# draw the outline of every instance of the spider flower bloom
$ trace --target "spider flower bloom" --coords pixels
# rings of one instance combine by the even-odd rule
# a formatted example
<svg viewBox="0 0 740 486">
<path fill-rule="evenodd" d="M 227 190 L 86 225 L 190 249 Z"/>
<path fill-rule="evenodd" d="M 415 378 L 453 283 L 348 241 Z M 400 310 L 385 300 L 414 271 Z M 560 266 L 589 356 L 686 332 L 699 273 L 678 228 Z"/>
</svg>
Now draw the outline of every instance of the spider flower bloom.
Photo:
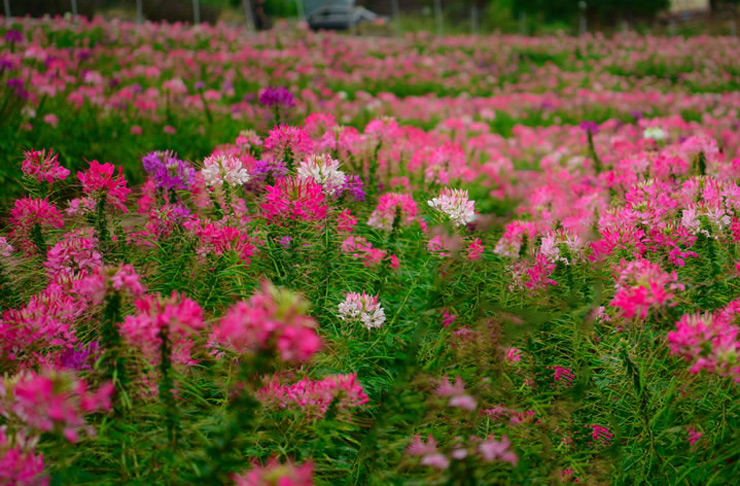
<svg viewBox="0 0 740 486">
<path fill-rule="evenodd" d="M 347 178 L 344 172 L 339 169 L 339 162 L 327 154 L 314 154 L 307 157 L 299 166 L 297 170 L 297 174 L 298 180 L 310 180 L 322 186 L 324 193 L 328 196 L 333 197 L 343 190 Z"/>
<path fill-rule="evenodd" d="M 43 456 L 40 454 L 36 455 L 33 450 L 26 450 L 20 445 L 12 446 L 2 429 L 0 429 L 0 484 L 24 486 L 48 486 L 50 482 L 49 478 L 45 477 L 43 469 L 44 467 Z"/>
<path fill-rule="evenodd" d="M 281 385 L 277 377 L 270 378 L 266 386 L 257 392 L 258 399 L 268 407 L 277 407 L 291 409 L 300 409 L 302 413 L 312 419 L 323 418 L 333 401 L 336 405 L 337 411 L 344 413 L 352 409 L 366 404 L 369 400 L 357 378 L 356 374 L 338 374 L 328 376 L 319 380 L 306 377 L 293 384 L 287 385 Z"/>
<path fill-rule="evenodd" d="M 250 181 L 250 176 L 246 168 L 244 168 L 242 162 L 236 157 L 232 155 L 214 155 L 207 157 L 204 161 L 204 166 L 202 174 L 208 187 L 220 187 L 224 182 L 231 186 L 240 186 L 245 184 Z"/>
<path fill-rule="evenodd" d="M 730 375 L 736 382 L 740 382 L 740 341 L 738 337 L 739 328 L 733 322 L 737 307 L 737 300 L 725 309 L 714 314 L 694 315 L 684 315 L 676 324 L 676 330 L 668 333 L 667 337 L 672 354 L 682 356 L 691 363 L 690 372 L 695 374 L 703 370 L 722 375 Z"/>
<path fill-rule="evenodd" d="M 262 213 L 268 221 L 296 220 L 317 221 L 326 217 L 327 209 L 323 192 L 321 186 L 310 180 L 301 181 L 291 177 L 281 179 L 273 185 L 266 187 L 266 194 L 261 205 Z"/>
<path fill-rule="evenodd" d="M 154 152 L 147 154 L 142 160 L 144 170 L 154 178 L 154 182 L 157 188 L 165 190 L 185 190 L 190 189 L 195 180 L 196 170 L 188 163 L 177 158 L 176 154 L 168 151 L 160 152 Z"/>
<path fill-rule="evenodd" d="M 59 165 L 58 158 L 58 154 L 54 154 L 52 149 L 48 153 L 44 150 L 38 151 L 28 151 L 24 153 L 24 159 L 21 167 L 24 174 L 29 177 L 34 178 L 39 182 L 45 181 L 51 185 L 56 180 L 65 180 L 70 173 L 69 170 Z"/>
<path fill-rule="evenodd" d="M 307 462 L 299 466 L 290 462 L 281 464 L 276 458 L 271 458 L 265 466 L 256 465 L 249 471 L 233 475 L 232 478 L 235 486 L 313 486 L 313 463 Z"/>
<path fill-rule="evenodd" d="M 81 431 L 91 436 L 95 434 L 95 430 L 85 422 L 84 414 L 110 410 L 113 387 L 111 383 L 105 384 L 95 392 L 88 392 L 86 382 L 70 374 L 51 371 L 44 374 L 29 372 L 6 379 L 0 378 L 0 411 L 6 417 L 10 416 L 41 432 L 60 432 L 69 442 L 77 442 Z"/>
<path fill-rule="evenodd" d="M 278 107 L 290 108 L 296 105 L 295 104 L 294 95 L 283 86 L 269 86 L 262 91 L 259 96 L 259 101 L 262 105 L 273 108 Z"/>
<path fill-rule="evenodd" d="M 129 343 L 141 349 L 146 357 L 153 363 L 159 364 L 160 356 L 160 347 L 163 341 L 163 336 L 172 341 L 173 345 L 172 357 L 174 361 L 180 364 L 190 365 L 196 363 L 190 356 L 190 350 L 193 344 L 188 338 L 204 326 L 202 315 L 202 310 L 196 302 L 174 291 L 169 298 L 165 298 L 160 295 L 148 295 L 134 303 L 138 313 L 132 316 L 127 316 L 121 326 L 121 333 Z"/>
<path fill-rule="evenodd" d="M 347 294 L 344 302 L 340 303 L 338 307 L 338 316 L 342 321 L 359 322 L 367 329 L 380 328 L 385 321 L 385 313 L 383 308 L 378 302 L 378 297 L 369 295 L 364 292 L 362 294 L 351 292 Z"/>
<path fill-rule="evenodd" d="M 387 193 L 380 197 L 377 208 L 371 214 L 368 220 L 368 225 L 376 229 L 383 230 L 392 230 L 395 224 L 399 224 L 403 226 L 409 226 L 417 219 L 418 209 L 416 202 L 412 199 L 411 194 Z M 400 220 L 396 221 L 396 213 L 400 213 Z"/>
<path fill-rule="evenodd" d="M 34 254 L 35 244 L 41 243 L 37 241 L 32 242 L 31 239 L 38 236 L 34 234 L 42 230 L 51 228 L 60 229 L 64 224 L 63 217 L 55 205 L 46 199 L 38 199 L 27 197 L 15 200 L 14 207 L 10 213 L 10 221 L 12 228 L 10 235 L 11 238 L 20 238 L 22 247 L 27 254 Z M 36 250 L 45 251 L 45 248 L 36 248 Z"/>
<path fill-rule="evenodd" d="M 13 246 L 10 245 L 5 237 L 0 237 L 0 256 L 5 257 L 10 257 L 14 250 Z"/>
<path fill-rule="evenodd" d="M 279 289 L 266 282 L 262 286 L 262 290 L 257 292 L 247 301 L 239 302 L 230 308 L 215 327 L 209 338 L 209 347 L 229 350 L 239 355 L 256 354 L 262 351 L 276 351 L 284 362 L 306 362 L 321 348 L 321 341 L 315 331 L 316 321 L 307 315 L 308 305 L 300 296 L 284 289 Z"/>
<path fill-rule="evenodd" d="M 313 151 L 313 144 L 308 133 L 304 129 L 285 125 L 280 125 L 271 130 L 264 142 L 264 146 L 265 150 L 271 153 L 274 159 L 286 161 L 290 163 L 300 160 Z"/>
<path fill-rule="evenodd" d="M 636 316 L 644 319 L 647 315 L 649 310 L 669 305 L 674 296 L 674 291 L 684 289 L 683 285 L 677 282 L 677 276 L 675 272 L 669 274 L 662 271 L 659 266 L 643 259 L 632 261 L 622 261 L 616 271 L 615 280 L 615 286 L 616 294 L 610 304 L 620 309 L 624 317 L 629 318 Z"/>
<path fill-rule="evenodd" d="M 455 380 L 454 384 L 449 382 L 447 378 L 442 379 L 435 393 L 437 396 L 449 398 L 448 406 L 453 407 L 462 408 L 469 411 L 475 410 L 477 406 L 476 400 L 470 395 L 465 392 L 465 385 L 461 378 L 458 375 Z"/>
<path fill-rule="evenodd" d="M 468 191 L 457 189 L 449 189 L 447 188 L 442 190 L 439 196 L 428 201 L 428 205 L 432 208 L 446 215 L 455 226 L 464 226 L 476 219 L 475 210 L 475 201 L 469 201 Z"/>
<path fill-rule="evenodd" d="M 496 441 L 494 437 L 491 436 L 480 444 L 478 446 L 478 451 L 483 459 L 487 462 L 497 461 L 506 462 L 516 466 L 519 457 L 513 452 L 510 449 L 511 444 L 506 435 L 503 435 L 500 441 Z"/>
<path fill-rule="evenodd" d="M 96 196 L 105 195 L 109 203 L 123 212 L 127 212 L 125 205 L 127 197 L 131 190 L 126 187 L 127 182 L 122 172 L 123 168 L 119 166 L 118 175 L 115 175 L 115 168 L 114 164 L 110 163 L 101 164 L 96 161 L 91 161 L 88 170 L 84 172 L 78 172 L 78 178 L 81 182 L 83 186 L 83 192 L 90 196 Z"/>
</svg>

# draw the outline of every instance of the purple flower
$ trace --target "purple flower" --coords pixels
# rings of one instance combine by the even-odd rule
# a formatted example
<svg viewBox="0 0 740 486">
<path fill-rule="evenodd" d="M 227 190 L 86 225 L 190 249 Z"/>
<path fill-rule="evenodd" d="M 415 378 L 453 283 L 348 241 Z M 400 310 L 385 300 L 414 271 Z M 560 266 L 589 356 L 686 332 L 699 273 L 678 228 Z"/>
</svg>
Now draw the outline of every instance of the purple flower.
<svg viewBox="0 0 740 486">
<path fill-rule="evenodd" d="M 294 95 L 284 87 L 280 86 L 276 87 L 267 87 L 260 93 L 259 100 L 260 103 L 268 107 L 282 107 L 289 108 L 295 106 Z"/>
<path fill-rule="evenodd" d="M 92 369 L 90 365 L 96 361 L 100 354 L 100 344 L 96 341 L 92 341 L 87 346 L 79 344 L 74 348 L 68 348 L 60 355 L 60 363 L 63 368 L 72 369 L 78 371 L 84 369 L 88 370 Z"/>
<path fill-rule="evenodd" d="M 197 81 L 194 85 L 194 90 L 198 91 L 203 89 L 205 87 L 205 83 L 202 81 Z"/>
<path fill-rule="evenodd" d="M 629 114 L 637 120 L 638 120 L 644 117 L 641 111 L 637 110 L 632 110 Z"/>
<path fill-rule="evenodd" d="M 29 99 L 29 92 L 24 88 L 24 84 L 22 80 L 17 78 L 10 78 L 6 83 L 8 87 L 14 91 L 16 96 L 25 100 Z"/>
<path fill-rule="evenodd" d="M 254 168 L 254 174 L 256 179 L 261 180 L 265 180 L 269 175 L 276 179 L 287 176 L 288 170 L 285 162 L 281 159 L 279 161 L 269 156 L 269 158 L 256 161 Z"/>
<path fill-rule="evenodd" d="M 177 158 L 176 154 L 168 151 L 160 152 L 156 151 L 148 154 L 142 158 L 144 170 L 149 174 L 153 175 L 156 187 L 163 190 L 189 190 L 195 179 L 196 171 L 190 164 Z"/>
<path fill-rule="evenodd" d="M 5 35 L 5 41 L 9 43 L 15 43 L 20 42 L 23 40 L 23 36 L 21 32 L 17 30 L 13 29 L 10 29 Z"/>
<path fill-rule="evenodd" d="M 580 123 L 580 128 L 587 132 L 589 132 L 594 135 L 598 133 L 599 129 L 599 124 L 593 121 L 584 121 Z"/>
<path fill-rule="evenodd" d="M 346 177 L 346 181 L 341 191 L 349 193 L 356 201 L 363 201 L 366 195 L 366 194 L 363 188 L 363 181 L 359 176 L 355 174 L 351 174 Z"/>
</svg>

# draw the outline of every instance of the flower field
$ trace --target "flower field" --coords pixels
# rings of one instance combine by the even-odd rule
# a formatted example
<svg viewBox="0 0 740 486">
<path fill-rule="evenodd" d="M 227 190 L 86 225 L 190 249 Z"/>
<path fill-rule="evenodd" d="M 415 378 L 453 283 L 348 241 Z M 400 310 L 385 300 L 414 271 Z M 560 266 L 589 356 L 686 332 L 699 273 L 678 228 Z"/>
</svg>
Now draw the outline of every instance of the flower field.
<svg viewBox="0 0 740 486">
<path fill-rule="evenodd" d="M 0 30 L 0 382 L 0 485 L 230 484 L 256 486 L 353 485 L 500 485 L 577 483 L 599 485 L 732 485 L 740 475 L 740 76 L 737 37 L 662 38 L 623 34 L 613 37 L 405 36 L 401 38 L 357 38 L 282 28 L 251 36 L 236 28 L 94 21 L 15 19 Z"/>
</svg>

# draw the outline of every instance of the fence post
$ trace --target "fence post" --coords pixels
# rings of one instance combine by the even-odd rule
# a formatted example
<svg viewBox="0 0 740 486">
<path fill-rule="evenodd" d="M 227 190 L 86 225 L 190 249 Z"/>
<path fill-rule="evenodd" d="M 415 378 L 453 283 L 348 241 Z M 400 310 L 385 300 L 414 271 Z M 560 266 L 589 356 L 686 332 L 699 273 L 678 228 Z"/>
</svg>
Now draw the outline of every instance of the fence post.
<svg viewBox="0 0 740 486">
<path fill-rule="evenodd" d="M 4 0 L 4 12 L 6 20 L 10 19 L 12 17 L 11 13 L 9 0 Z"/>
<path fill-rule="evenodd" d="M 143 22 L 143 8 L 142 1 L 144 0 L 136 0 L 136 20 L 139 25 Z"/>
<path fill-rule="evenodd" d="M 401 33 L 400 14 L 399 0 L 391 0 L 391 10 L 395 31 L 396 36 L 400 36 Z"/>
<path fill-rule="evenodd" d="M 479 18 L 478 14 L 477 1 L 473 1 L 471 8 L 471 26 L 473 35 L 478 35 L 479 31 Z"/>
<path fill-rule="evenodd" d="M 192 0 L 193 10 L 193 21 L 194 25 L 196 25 L 200 24 L 200 9 L 199 0 Z"/>
<path fill-rule="evenodd" d="M 434 3 L 437 32 L 437 35 L 440 36 L 444 35 L 443 18 L 441 0 L 435 0 Z"/>
<path fill-rule="evenodd" d="M 675 37 L 676 35 L 676 23 L 674 19 L 671 19 L 669 25 L 669 36 L 671 37 Z"/>
<path fill-rule="evenodd" d="M 731 19 L 733 20 L 730 20 L 730 35 L 732 36 L 736 36 L 737 34 L 736 20 L 735 19 Z"/>
<path fill-rule="evenodd" d="M 74 20 L 77 20 L 78 15 L 77 0 L 71 0 L 71 12 Z"/>
<path fill-rule="evenodd" d="M 250 0 L 242 0 L 243 10 L 244 8 L 247 25 L 247 30 L 251 33 L 255 33 L 255 26 L 251 4 Z"/>
</svg>

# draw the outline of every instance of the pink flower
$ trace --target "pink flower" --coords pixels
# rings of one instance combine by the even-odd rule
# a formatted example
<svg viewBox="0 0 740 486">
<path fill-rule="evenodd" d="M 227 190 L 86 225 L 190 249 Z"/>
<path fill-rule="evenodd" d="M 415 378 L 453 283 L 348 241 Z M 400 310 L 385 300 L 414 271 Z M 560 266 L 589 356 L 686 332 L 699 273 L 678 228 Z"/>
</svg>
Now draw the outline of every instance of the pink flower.
<svg viewBox="0 0 740 486">
<path fill-rule="evenodd" d="M 268 136 L 264 142 L 264 147 L 266 151 L 270 152 L 275 160 L 294 161 L 302 160 L 313 151 L 313 144 L 307 132 L 302 128 L 284 125 L 280 125 L 269 132 Z"/>
<path fill-rule="evenodd" d="M 173 344 L 172 360 L 179 364 L 190 365 L 197 363 L 189 356 L 192 343 L 188 338 L 204 327 L 202 310 L 196 302 L 174 291 L 169 298 L 165 298 L 160 295 L 148 295 L 134 302 L 137 312 L 134 316 L 127 316 L 121 326 L 121 333 L 130 344 L 140 348 L 148 359 L 153 363 L 158 364 L 160 359 L 160 349 L 162 342 L 163 336 L 170 340 Z"/>
<path fill-rule="evenodd" d="M 342 233 L 351 233 L 354 229 L 357 224 L 357 218 L 353 217 L 349 209 L 344 209 L 337 217 L 337 230 Z"/>
<path fill-rule="evenodd" d="M 137 125 L 132 125 L 130 129 L 130 133 L 133 135 L 137 136 L 142 134 L 143 132 L 143 130 L 141 126 Z"/>
<path fill-rule="evenodd" d="M 470 242 L 467 248 L 467 258 L 470 260 L 478 260 L 483 253 L 485 249 L 480 238 L 476 238 Z"/>
<path fill-rule="evenodd" d="M 466 190 L 444 188 L 439 195 L 428 202 L 428 206 L 446 215 L 455 226 L 464 226 L 476 219 L 475 210 L 475 201 L 470 201 Z"/>
<path fill-rule="evenodd" d="M 107 294 L 112 292 L 125 293 L 135 297 L 140 297 L 144 294 L 145 289 L 132 265 L 126 264 L 122 264 L 117 267 L 99 267 L 96 272 L 74 283 L 74 291 L 85 298 L 88 302 L 100 305 L 105 298 Z"/>
<path fill-rule="evenodd" d="M 37 225 L 40 229 L 55 228 L 61 228 L 64 224 L 63 217 L 54 204 L 45 199 L 35 199 L 28 197 L 15 200 L 14 207 L 10 213 L 10 221 L 12 228 L 10 234 L 11 238 L 20 238 L 22 247 L 27 254 L 32 254 L 37 250 L 30 239 L 33 228 Z"/>
<path fill-rule="evenodd" d="M 272 377 L 262 389 L 257 392 L 258 399 L 268 407 L 277 407 L 291 409 L 298 409 L 307 417 L 312 420 L 323 417 L 332 403 L 334 402 L 338 412 L 345 414 L 354 409 L 370 402 L 355 374 L 340 375 L 331 375 L 319 380 L 306 377 L 295 383 L 289 385 L 281 384 L 277 376 Z"/>
<path fill-rule="evenodd" d="M 510 449 L 511 444 L 506 435 L 502 436 L 501 441 L 496 441 L 494 437 L 492 436 L 478 445 L 478 450 L 484 460 L 488 462 L 496 461 L 507 462 L 515 466 L 518 461 L 518 456 L 513 452 Z"/>
<path fill-rule="evenodd" d="M 266 187 L 266 194 L 261 205 L 262 213 L 269 222 L 281 222 L 287 220 L 319 221 L 325 218 L 327 211 L 324 194 L 320 185 L 310 180 L 300 181 L 293 178 L 282 178 L 275 185 Z"/>
<path fill-rule="evenodd" d="M 449 398 L 448 405 L 452 407 L 462 408 L 469 411 L 474 411 L 477 407 L 477 403 L 474 398 L 465 392 L 465 385 L 461 378 L 457 376 L 454 384 L 450 383 L 446 377 L 442 380 L 435 393 L 437 396 Z"/>
<path fill-rule="evenodd" d="M 68 374 L 56 372 L 49 372 L 43 375 L 30 372 L 8 379 L 0 378 L 0 389 L 4 388 L 5 393 L 0 396 L 0 412 L 6 416 L 12 416 L 26 425 L 41 432 L 59 432 L 71 442 L 77 442 L 80 432 L 84 431 L 89 435 L 95 435 L 94 429 L 86 424 L 83 414 L 110 410 L 111 406 L 110 398 L 113 392 L 113 384 L 107 383 L 94 393 L 88 393 L 85 381 Z"/>
<path fill-rule="evenodd" d="M 687 429 L 689 437 L 688 439 L 691 446 L 694 446 L 701 438 L 703 434 L 702 432 L 697 431 L 690 427 Z"/>
<path fill-rule="evenodd" d="M 386 256 L 386 252 L 373 247 L 365 238 L 351 235 L 341 243 L 341 248 L 342 252 L 350 255 L 357 259 L 362 260 L 364 266 L 374 266 L 382 262 Z"/>
<path fill-rule="evenodd" d="M 176 129 L 176 128 L 170 125 L 166 125 L 163 129 L 164 133 L 169 134 L 175 134 L 177 130 Z"/>
<path fill-rule="evenodd" d="M 257 292 L 246 302 L 239 302 L 230 308 L 215 327 L 209 338 L 209 347 L 229 350 L 237 354 L 255 354 L 261 351 L 276 351 L 285 362 L 306 362 L 321 348 L 321 341 L 315 332 L 316 322 L 306 314 L 308 307 L 306 302 L 301 297 L 286 290 L 276 288 L 267 282 L 263 282 L 262 290 Z"/>
<path fill-rule="evenodd" d="M 125 205 L 127 197 L 131 190 L 126 187 L 127 183 L 122 172 L 124 168 L 119 166 L 118 175 L 115 175 L 115 168 L 114 164 L 110 163 L 101 164 L 96 161 L 91 161 L 88 170 L 84 172 L 78 172 L 78 178 L 82 183 L 85 194 L 95 197 L 99 197 L 105 194 L 107 202 L 122 211 L 127 212 Z"/>
<path fill-rule="evenodd" d="M 623 260 L 616 270 L 615 279 L 615 286 L 616 294 L 610 304 L 620 309 L 625 318 L 630 318 L 637 316 L 644 319 L 647 315 L 649 310 L 669 305 L 674 296 L 673 291 L 678 290 L 683 290 L 684 286 L 677 282 L 677 276 L 675 272 L 669 274 L 662 271 L 659 266 L 643 259 L 628 262 Z"/>
<path fill-rule="evenodd" d="M 49 478 L 44 475 L 44 463 L 42 454 L 37 454 L 32 450 L 28 451 L 23 449 L 21 445 L 12 446 L 7 438 L 3 429 L 0 429 L 0 484 L 12 486 L 47 486 L 50 482 Z"/>
<path fill-rule="evenodd" d="M 14 251 L 14 248 L 8 243 L 6 238 L 4 237 L 0 237 L 0 256 L 7 258 L 11 256 L 11 255 Z"/>
<path fill-rule="evenodd" d="M 383 230 L 392 230 L 395 224 L 402 226 L 409 226 L 417 219 L 418 209 L 416 202 L 412 200 L 411 194 L 387 193 L 381 196 L 377 206 L 368 219 L 368 225 L 376 229 Z M 398 222 L 395 221 L 397 212 L 400 217 Z"/>
<path fill-rule="evenodd" d="M 511 347 L 507 352 L 507 360 L 511 363 L 516 363 L 520 362 L 521 358 L 521 352 L 522 351 L 517 348 Z"/>
<path fill-rule="evenodd" d="M 28 151 L 24 153 L 24 159 L 22 163 L 22 172 L 27 176 L 34 178 L 39 182 L 45 181 L 51 185 L 56 180 L 65 180 L 70 173 L 69 170 L 59 165 L 58 158 L 58 154 L 54 154 L 52 149 L 48 153 L 44 150 L 38 151 Z"/>
<path fill-rule="evenodd" d="M 46 114 L 43 119 L 46 123 L 52 126 L 53 128 L 57 128 L 57 127 L 59 120 L 58 116 L 50 113 L 51 114 Z"/>
<path fill-rule="evenodd" d="M 255 465 L 251 470 L 237 474 L 232 476 L 235 486 L 312 486 L 313 463 L 307 462 L 299 466 L 290 462 L 282 464 L 275 458 L 271 458 L 265 466 Z"/>
</svg>

